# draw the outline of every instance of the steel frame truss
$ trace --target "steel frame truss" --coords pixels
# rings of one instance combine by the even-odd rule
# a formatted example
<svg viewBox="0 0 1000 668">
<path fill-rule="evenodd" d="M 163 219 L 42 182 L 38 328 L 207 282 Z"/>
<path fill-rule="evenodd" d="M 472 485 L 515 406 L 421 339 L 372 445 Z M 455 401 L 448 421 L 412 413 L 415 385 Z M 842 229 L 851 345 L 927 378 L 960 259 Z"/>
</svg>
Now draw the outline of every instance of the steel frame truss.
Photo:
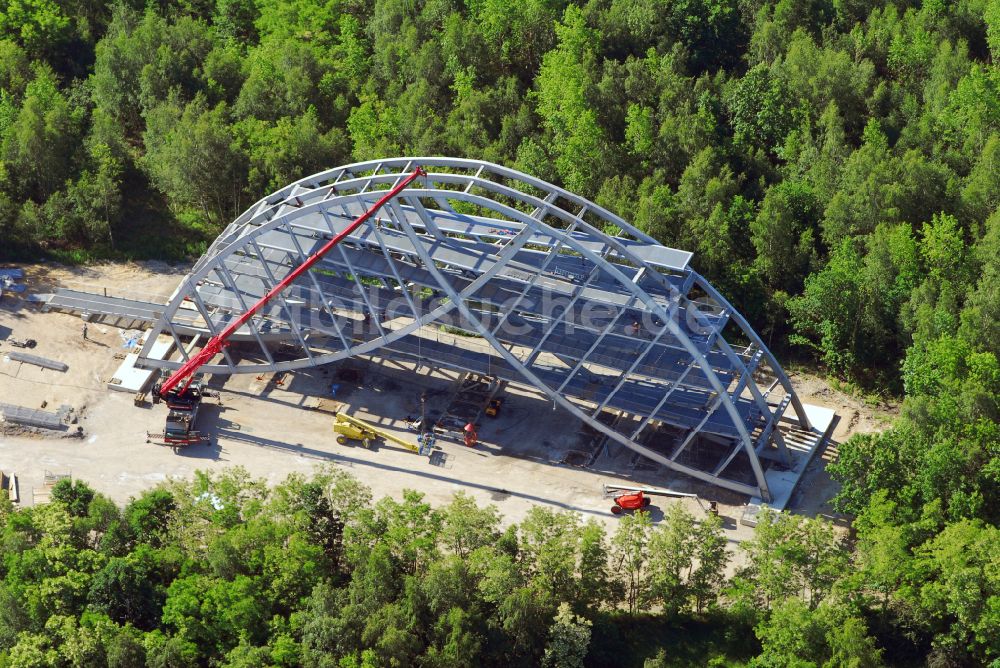
<svg viewBox="0 0 1000 668">
<path fill-rule="evenodd" d="M 174 369 L 183 362 L 148 358 L 158 334 L 170 335 L 184 349 L 182 337 L 216 333 L 315 249 L 419 165 L 429 174 L 395 196 L 383 209 L 234 335 L 242 350 L 237 362 L 226 349 L 202 371 L 217 374 L 289 370 L 325 364 L 361 354 L 405 357 L 479 373 L 486 368 L 507 380 L 527 384 L 605 436 L 671 469 L 726 488 L 769 500 L 770 494 L 758 454 L 767 446 L 788 457 L 777 423 L 790 404 L 793 421 L 808 429 L 808 418 L 788 378 L 762 340 L 724 297 L 690 267 L 691 253 L 665 247 L 610 212 L 572 193 L 511 169 L 480 161 L 430 157 L 390 159 L 352 164 L 307 177 L 257 202 L 227 227 L 176 290 L 139 357 L 141 366 Z M 428 333 L 440 325 L 458 326 L 479 335 L 491 351 L 486 355 L 436 341 Z M 681 461 L 678 455 L 698 445 L 702 436 L 729 444 L 722 459 L 705 467 Z M 684 437 L 665 450 L 637 440 L 661 423 L 682 431 Z M 764 362 L 787 395 L 772 405 L 753 377 Z M 741 452 L 750 463 L 742 478 L 723 475 Z M 635 417 L 609 426 L 598 418 L 605 408 Z M 730 323 L 741 343 L 738 353 L 723 334 Z"/>
</svg>

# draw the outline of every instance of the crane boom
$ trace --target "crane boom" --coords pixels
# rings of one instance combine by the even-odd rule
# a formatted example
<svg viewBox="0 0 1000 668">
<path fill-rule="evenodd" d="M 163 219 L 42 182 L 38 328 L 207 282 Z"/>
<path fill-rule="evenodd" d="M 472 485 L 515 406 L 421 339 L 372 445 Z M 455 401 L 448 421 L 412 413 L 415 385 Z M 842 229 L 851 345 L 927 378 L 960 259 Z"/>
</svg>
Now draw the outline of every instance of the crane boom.
<svg viewBox="0 0 1000 668">
<path fill-rule="evenodd" d="M 296 279 L 308 270 L 335 246 L 354 231 L 390 200 L 407 187 L 417 178 L 426 175 L 426 171 L 419 166 L 384 195 L 342 231 L 336 235 L 273 287 L 252 306 L 215 336 L 211 338 L 199 352 L 191 357 L 154 391 L 164 398 L 182 382 L 187 381 L 178 394 L 183 394 L 190 385 L 196 372 L 227 345 L 229 337 L 242 326 L 276 295 L 282 291 Z"/>
</svg>

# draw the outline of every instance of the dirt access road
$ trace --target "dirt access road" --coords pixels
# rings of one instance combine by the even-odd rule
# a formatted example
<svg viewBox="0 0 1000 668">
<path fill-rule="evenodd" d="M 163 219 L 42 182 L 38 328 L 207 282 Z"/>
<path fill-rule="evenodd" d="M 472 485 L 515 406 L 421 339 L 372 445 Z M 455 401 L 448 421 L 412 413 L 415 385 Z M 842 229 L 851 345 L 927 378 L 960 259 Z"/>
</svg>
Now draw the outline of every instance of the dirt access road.
<svg viewBox="0 0 1000 668">
<path fill-rule="evenodd" d="M 236 464 L 274 484 L 293 472 L 308 473 L 321 463 L 344 467 L 373 489 L 376 496 L 397 495 L 406 487 L 424 492 L 431 503 L 444 504 L 457 490 L 465 490 L 482 503 L 496 503 L 508 522 L 518 522 L 535 503 L 576 511 L 613 527 L 618 520 L 608 513 L 609 503 L 600 496 L 605 481 L 679 487 L 719 502 L 732 544 L 751 533 L 738 523 L 746 498 L 688 481 L 665 478 L 665 471 L 637 471 L 629 466 L 631 452 L 612 458 L 601 456 L 589 469 L 562 463 L 582 445 L 575 420 L 536 395 L 510 388 L 500 418 L 483 423 L 480 446 L 470 449 L 442 440 L 439 465 L 401 448 L 382 446 L 372 450 L 335 444 L 330 415 L 305 408 L 317 396 L 328 395 L 335 367 L 290 374 L 281 386 L 238 375 L 225 381 L 221 406 L 206 404 L 202 424 L 213 436 L 211 445 L 191 447 L 180 452 L 146 443 L 146 432 L 162 430 L 164 406 L 135 408 L 131 395 L 106 390 L 106 383 L 120 362 L 123 335 L 114 327 L 91 322 L 85 342 L 80 317 L 40 311 L 8 296 L 0 305 L 0 340 L 10 335 L 39 341 L 33 353 L 66 362 L 70 369 L 62 373 L 0 359 L 0 402 L 50 410 L 62 405 L 72 406 L 83 437 L 10 432 L 0 436 L 0 469 L 18 474 L 24 503 L 32 503 L 32 489 L 41 487 L 45 472 L 70 473 L 121 503 L 166 479 L 191 477 L 196 470 L 217 471 Z M 419 394 L 425 390 L 440 398 L 446 396 L 456 376 L 387 362 L 350 360 L 362 377 L 356 385 L 340 383 L 337 397 L 349 412 L 374 421 L 405 439 L 415 440 L 402 419 L 419 413 Z M 30 295 L 60 286 L 138 299 L 165 301 L 188 268 L 149 263 L 101 265 L 75 268 L 42 265 L 27 267 Z M 881 429 L 891 416 L 834 391 L 816 378 L 795 376 L 803 401 L 834 408 L 840 416 L 832 444 L 813 464 L 793 502 L 793 511 L 833 518 L 828 502 L 837 489 L 824 471 L 824 462 L 850 434 Z M 693 501 L 685 500 L 695 513 L 705 512 Z M 0 342 L 0 354 L 11 349 Z M 663 514 L 654 506 L 654 520 Z"/>
</svg>

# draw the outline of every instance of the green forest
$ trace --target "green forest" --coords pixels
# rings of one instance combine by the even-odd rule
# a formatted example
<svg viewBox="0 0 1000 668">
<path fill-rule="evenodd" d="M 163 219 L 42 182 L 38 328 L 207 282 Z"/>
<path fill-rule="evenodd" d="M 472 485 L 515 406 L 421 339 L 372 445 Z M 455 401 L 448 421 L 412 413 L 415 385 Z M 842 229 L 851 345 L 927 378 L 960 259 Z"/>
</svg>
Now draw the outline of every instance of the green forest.
<svg viewBox="0 0 1000 668">
<path fill-rule="evenodd" d="M 14 512 L 1 505 L 4 580 L 0 590 L 0 666 L 165 667 L 193 666 L 375 668 L 384 666 L 546 668 L 780 665 L 877 666 L 884 652 L 869 632 L 865 605 L 882 606 L 879 594 L 842 574 L 850 556 L 829 523 L 786 515 L 765 514 L 752 539 L 740 545 L 747 564 L 726 579 L 729 558 L 719 516 L 695 515 L 672 503 L 654 529 L 647 512 L 624 516 L 612 536 L 593 517 L 585 522 L 578 513 L 533 506 L 519 525 L 504 527 L 496 506 L 481 506 L 462 492 L 441 508 L 432 508 L 417 491 L 373 501 L 370 490 L 332 465 L 309 478 L 295 474 L 273 489 L 238 468 L 150 490 L 121 509 L 80 481 L 62 480 L 52 491 L 52 503 Z M 995 657 L 995 638 L 985 637 L 966 657 Z M 945 568 L 956 555 L 922 557 L 922 568 Z M 917 649 L 930 635 L 891 650 L 901 657 Z"/>
<path fill-rule="evenodd" d="M 371 504 L 357 483 L 332 473 L 269 490 L 238 473 L 150 492 L 121 509 L 77 482 L 48 507 L 3 512 L 0 665 L 232 666 L 725 665 L 781 666 L 1000 665 L 1000 4 L 1000 0 L 869 2 L 862 0 L 125 0 L 0 0 L 0 257 L 19 260 L 192 259 L 244 207 L 294 179 L 350 161 L 397 155 L 463 155 L 507 165 L 564 186 L 616 212 L 664 244 L 694 251 L 693 266 L 720 288 L 782 357 L 817 366 L 861 394 L 899 399 L 901 414 L 889 429 L 842 443 L 832 473 L 842 485 L 837 508 L 855 518 L 848 542 L 838 542 L 825 524 L 778 515 L 763 523 L 746 549 L 748 567 L 725 579 L 714 526 L 673 513 L 654 530 L 643 515 L 625 519 L 612 537 L 579 517 L 539 510 L 517 527 L 502 529 L 495 512 L 459 497 L 447 508 L 430 508 L 415 493 Z"/>
</svg>

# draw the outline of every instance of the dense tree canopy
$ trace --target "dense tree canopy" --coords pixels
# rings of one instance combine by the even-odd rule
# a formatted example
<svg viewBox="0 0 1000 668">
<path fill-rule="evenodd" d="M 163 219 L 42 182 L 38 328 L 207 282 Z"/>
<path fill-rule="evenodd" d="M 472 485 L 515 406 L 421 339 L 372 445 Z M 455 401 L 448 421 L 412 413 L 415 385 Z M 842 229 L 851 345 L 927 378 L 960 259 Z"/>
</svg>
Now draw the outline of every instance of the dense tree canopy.
<svg viewBox="0 0 1000 668">
<path fill-rule="evenodd" d="M 766 657 L 785 651 L 772 636 L 768 606 L 784 606 L 828 634 L 816 654 L 842 652 L 847 659 L 879 655 L 857 606 L 830 591 L 848 554 L 828 523 L 769 514 L 745 550 L 747 565 L 730 581 L 725 576 L 732 558 L 719 517 L 699 511 L 697 517 L 676 503 L 664 504 L 665 518 L 655 528 L 648 513 L 625 516 L 612 536 L 594 518 L 584 522 L 578 513 L 534 506 L 520 524 L 504 527 L 496 507 L 483 507 L 463 492 L 436 509 L 414 490 L 377 500 L 351 476 L 333 467 L 320 469 L 310 478 L 295 474 L 271 490 L 239 468 L 155 488 L 119 508 L 81 481 L 60 481 L 49 504 L 15 511 L 6 503 L 0 507 L 0 666 L 532 666 L 639 665 L 666 644 L 649 627 L 670 634 L 673 626 L 704 630 L 701 638 L 677 637 L 671 651 L 741 663 L 760 651 L 750 630 L 756 622 Z M 743 630 L 726 640 L 716 635 L 720 624 Z M 972 570 L 993 549 L 984 542 L 982 555 L 967 557 Z M 846 619 L 853 625 L 848 643 L 835 627 Z M 974 540 L 967 531 L 954 540 Z"/>
<path fill-rule="evenodd" d="M 0 0 L 0 257 L 194 257 L 244 205 L 297 177 L 344 162 L 400 154 L 449 154 L 498 161 L 566 186 L 624 216 L 662 243 L 695 251 L 694 267 L 721 288 L 780 353 L 810 359 L 863 390 L 905 396 L 901 418 L 888 430 L 842 443 L 833 473 L 843 486 L 837 502 L 858 519 L 850 566 L 824 529 L 780 518 L 764 523 L 747 548 L 750 565 L 723 584 L 715 527 L 673 513 L 654 531 L 642 516 L 627 519 L 612 538 L 581 518 L 538 511 L 515 529 L 502 531 L 495 513 L 459 498 L 445 509 L 430 509 L 416 494 L 356 508 L 328 489 L 348 482 L 298 481 L 270 492 L 246 480 L 198 480 L 194 495 L 158 490 L 119 510 L 83 489 L 66 489 L 51 507 L 5 515 L 3 584 L 0 588 L 0 653 L 11 665 L 140 665 L 276 665 L 403 665 L 459 665 L 470 657 L 495 657 L 498 663 L 576 665 L 588 637 L 591 657 L 613 657 L 615 615 L 653 608 L 677 626 L 711 613 L 723 591 L 728 624 L 756 628 L 758 665 L 864 665 L 929 657 L 935 666 L 1000 662 L 997 534 L 1000 478 L 1000 0 L 933 2 L 838 0 L 125 0 Z M 676 658 L 666 650 L 649 665 L 668 665 Z"/>
<path fill-rule="evenodd" d="M 908 524 L 905 488 L 890 496 L 880 490 L 860 512 L 854 553 L 828 521 L 762 511 L 752 538 L 739 545 L 736 563 L 717 516 L 668 501 L 657 525 L 646 512 L 623 516 L 613 533 L 573 512 L 534 506 L 519 525 L 503 526 L 498 510 L 461 493 L 437 509 L 415 491 L 374 501 L 369 490 L 345 472 L 328 466 L 307 477 L 295 473 L 273 489 L 238 468 L 162 485 L 119 508 L 81 481 L 60 481 L 49 504 L 18 510 L 0 502 L 0 666 L 522 666 L 689 665 L 710 660 L 721 665 L 883 665 L 929 653 L 951 663 L 980 663 L 997 659 L 1000 535 L 965 502 L 947 508 L 933 500 Z"/>
<path fill-rule="evenodd" d="M 67 2 L 14 0 L 0 3 L 0 231 L 6 256 L 44 251 L 60 257 L 180 257 L 195 254 L 246 204 L 298 177 L 349 160 L 400 154 L 462 154 L 515 166 L 599 200 L 661 241 L 696 252 L 694 266 L 730 294 L 774 346 L 810 354 L 836 372 L 871 389 L 901 390 L 899 365 L 914 333 L 945 332 L 959 319 L 970 329 L 992 327 L 994 272 L 975 282 L 986 262 L 977 254 L 950 255 L 943 234 L 964 248 L 983 241 L 1000 200 L 1000 71 L 993 60 L 1000 49 L 1000 10 L 994 0 L 961 0 L 948 4 L 718 0 L 367 1 L 269 0 Z M 937 271 L 938 262 L 951 263 L 948 276 Z"/>
</svg>

